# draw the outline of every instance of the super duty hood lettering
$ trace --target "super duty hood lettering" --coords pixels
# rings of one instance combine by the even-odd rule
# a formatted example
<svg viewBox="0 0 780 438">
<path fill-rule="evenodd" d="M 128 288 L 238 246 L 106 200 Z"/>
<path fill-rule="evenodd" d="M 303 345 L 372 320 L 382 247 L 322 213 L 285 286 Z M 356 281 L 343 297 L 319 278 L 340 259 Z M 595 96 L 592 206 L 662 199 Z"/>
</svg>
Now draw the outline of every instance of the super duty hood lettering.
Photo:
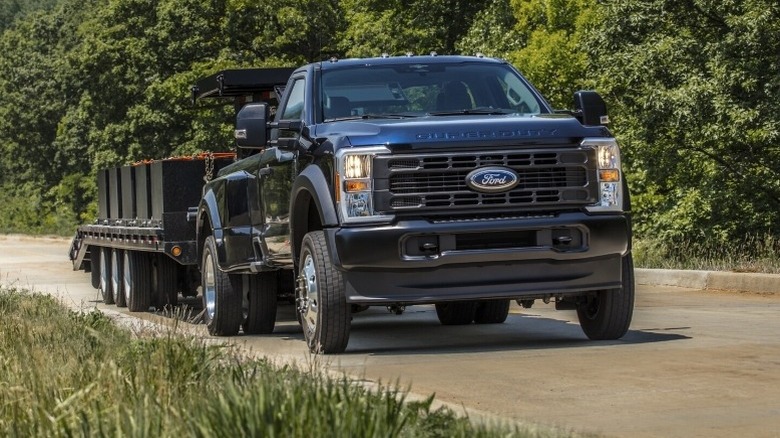
<svg viewBox="0 0 780 438">
<path fill-rule="evenodd" d="M 518 130 L 498 130 L 488 131 L 440 132 L 418 133 L 414 136 L 416 140 L 433 140 L 456 139 L 503 139 L 523 137 L 551 137 L 557 135 L 558 129 L 520 129 Z"/>
</svg>

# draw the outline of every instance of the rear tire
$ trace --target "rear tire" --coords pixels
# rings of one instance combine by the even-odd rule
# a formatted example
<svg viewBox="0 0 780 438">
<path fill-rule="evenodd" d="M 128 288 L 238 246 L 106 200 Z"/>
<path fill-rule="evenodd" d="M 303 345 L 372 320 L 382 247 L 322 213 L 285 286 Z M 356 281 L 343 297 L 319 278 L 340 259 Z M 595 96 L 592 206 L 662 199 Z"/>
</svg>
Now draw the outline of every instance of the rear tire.
<svg viewBox="0 0 780 438">
<path fill-rule="evenodd" d="M 314 353 L 334 354 L 344 352 L 348 343 L 351 323 L 350 307 L 346 301 L 345 285 L 341 273 L 333 266 L 323 231 L 312 231 L 305 235 L 302 242 L 300 258 L 298 266 L 298 286 L 297 290 L 303 331 L 310 351 Z"/>
<path fill-rule="evenodd" d="M 126 307 L 123 276 L 124 273 L 123 262 L 124 251 L 119 249 L 112 249 L 111 254 L 111 282 L 113 298 L 117 307 Z"/>
<path fill-rule="evenodd" d="M 218 336 L 231 336 L 237 334 L 243 321 L 242 296 L 242 281 L 240 275 L 230 275 L 220 270 L 217 261 L 217 255 L 216 244 L 213 236 L 207 236 L 203 250 L 202 271 L 202 286 L 204 310 L 204 320 L 211 335 Z"/>
<path fill-rule="evenodd" d="M 164 254 L 158 254 L 153 256 L 152 283 L 152 297 L 155 307 L 162 309 L 169 305 L 176 306 L 178 301 L 178 268 L 177 263 Z"/>
<path fill-rule="evenodd" d="M 146 311 L 150 308 L 151 294 L 151 265 L 148 253 L 134 251 L 125 251 L 124 264 L 125 273 L 124 278 L 124 283 L 125 299 L 128 309 L 132 312 L 139 312 Z"/>
<path fill-rule="evenodd" d="M 247 286 L 245 291 L 243 311 L 244 315 L 243 330 L 245 334 L 269 334 L 273 332 L 275 324 L 277 312 L 277 295 L 278 283 L 277 272 L 266 272 L 258 274 L 245 276 L 244 283 Z"/>
<path fill-rule="evenodd" d="M 90 246 L 90 265 L 91 283 L 92 287 L 96 289 L 100 289 L 101 282 L 100 255 L 102 252 L 102 248 L 94 246 Z"/>
<path fill-rule="evenodd" d="M 457 301 L 455 302 L 448 302 L 436 303 L 435 306 L 438 319 L 442 325 L 465 325 L 469 324 L 474 320 L 478 303 L 475 301 Z"/>
<path fill-rule="evenodd" d="M 506 299 L 502 300 L 491 300 L 478 303 L 473 321 L 477 324 L 497 324 L 504 323 L 506 320 L 509 312 L 510 304 L 510 300 Z"/>
<path fill-rule="evenodd" d="M 112 285 L 111 260 L 111 249 L 104 247 L 100 249 L 100 287 L 99 287 L 104 304 L 115 304 L 114 295 Z"/>
<path fill-rule="evenodd" d="M 612 340 L 619 339 L 627 333 L 632 319 L 635 295 L 634 275 L 632 255 L 630 253 L 622 259 L 622 288 L 598 291 L 595 295 L 588 295 L 587 300 L 578 305 L 577 314 L 583 331 L 591 340 Z"/>
</svg>

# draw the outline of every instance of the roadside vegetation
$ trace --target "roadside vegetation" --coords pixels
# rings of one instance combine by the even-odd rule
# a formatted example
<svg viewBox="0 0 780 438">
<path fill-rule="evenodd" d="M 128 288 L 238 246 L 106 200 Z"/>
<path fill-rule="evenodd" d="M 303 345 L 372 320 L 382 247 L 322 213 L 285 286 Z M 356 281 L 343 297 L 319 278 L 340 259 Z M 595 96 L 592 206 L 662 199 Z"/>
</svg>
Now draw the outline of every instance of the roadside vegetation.
<svg viewBox="0 0 780 438">
<path fill-rule="evenodd" d="M 672 242 L 638 239 L 634 241 L 634 256 L 635 266 L 643 268 L 675 269 L 719 271 L 726 271 L 748 273 L 763 273 L 780 274 L 780 241 L 770 235 L 761 237 L 749 236 L 731 245 L 705 245 L 688 241 Z"/>
<path fill-rule="evenodd" d="M 181 436 L 204 437 L 218 436 L 309 437 L 487 437 L 510 436 L 528 437 L 569 436 L 545 430 L 522 430 L 499 425 L 477 425 L 445 408 L 431 409 L 432 397 L 422 402 L 405 401 L 405 393 L 398 389 L 367 389 L 344 378 L 328 377 L 314 365 L 304 371 L 290 366 L 279 366 L 243 356 L 238 349 L 176 334 L 173 330 L 152 335 L 136 335 L 118 327 L 99 311 L 76 312 L 66 309 L 51 296 L 0 287 L 0 431 L 0 435 L 8 437 L 61 436 Z"/>
</svg>

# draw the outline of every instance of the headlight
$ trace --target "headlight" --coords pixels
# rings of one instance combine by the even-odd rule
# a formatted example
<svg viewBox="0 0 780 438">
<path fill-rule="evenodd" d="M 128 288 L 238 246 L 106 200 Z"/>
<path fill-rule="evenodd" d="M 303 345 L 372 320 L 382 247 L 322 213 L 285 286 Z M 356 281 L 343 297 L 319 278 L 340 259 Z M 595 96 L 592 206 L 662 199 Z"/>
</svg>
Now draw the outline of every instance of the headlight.
<svg viewBox="0 0 780 438">
<path fill-rule="evenodd" d="M 382 147 L 371 147 L 369 148 L 341 149 L 337 154 L 338 170 L 336 175 L 337 199 L 341 218 L 343 223 L 377 222 L 391 220 L 392 216 L 377 214 L 373 208 L 373 185 L 372 160 L 377 154 L 390 153 L 389 149 Z"/>
<path fill-rule="evenodd" d="M 592 212 L 620 212 L 623 208 L 623 189 L 620 150 L 618 145 L 614 138 L 585 138 L 581 144 L 582 148 L 588 148 L 595 149 L 596 154 L 598 182 L 599 191 L 597 203 L 587 209 Z"/>
</svg>

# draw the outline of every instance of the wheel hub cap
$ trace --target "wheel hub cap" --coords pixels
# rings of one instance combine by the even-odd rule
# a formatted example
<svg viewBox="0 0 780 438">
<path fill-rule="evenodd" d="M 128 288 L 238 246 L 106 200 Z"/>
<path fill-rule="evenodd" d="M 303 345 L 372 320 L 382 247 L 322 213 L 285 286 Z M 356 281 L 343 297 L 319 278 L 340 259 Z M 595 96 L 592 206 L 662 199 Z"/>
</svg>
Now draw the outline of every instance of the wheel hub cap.
<svg viewBox="0 0 780 438">
<path fill-rule="evenodd" d="M 302 319 L 306 324 L 309 330 L 313 332 L 316 326 L 317 321 L 319 294 L 317 283 L 317 275 L 312 256 L 309 254 L 305 258 L 299 279 L 301 294 L 300 310 L 302 314 Z"/>
</svg>

